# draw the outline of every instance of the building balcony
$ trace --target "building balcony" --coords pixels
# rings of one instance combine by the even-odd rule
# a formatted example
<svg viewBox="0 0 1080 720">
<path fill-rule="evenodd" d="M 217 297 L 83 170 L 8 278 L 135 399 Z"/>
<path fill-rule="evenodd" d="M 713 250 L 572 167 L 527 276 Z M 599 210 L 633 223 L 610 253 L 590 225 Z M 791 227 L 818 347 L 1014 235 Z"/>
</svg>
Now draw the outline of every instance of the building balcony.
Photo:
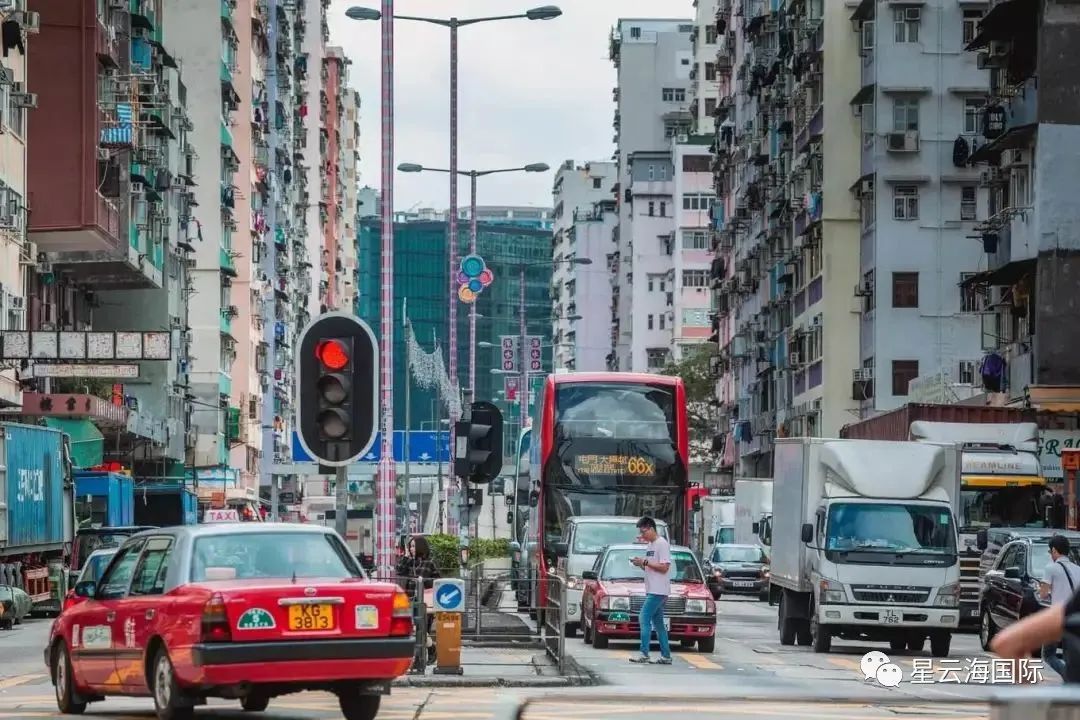
<svg viewBox="0 0 1080 720">
<path fill-rule="evenodd" d="M 221 247 L 219 255 L 219 266 L 222 273 L 230 276 L 231 277 L 236 277 L 238 273 L 237 272 L 232 251 Z"/>
<path fill-rule="evenodd" d="M 114 70 L 119 68 L 120 56 L 116 29 L 106 19 L 99 16 L 97 21 L 95 51 L 97 57 L 100 64 L 108 69 Z"/>
<path fill-rule="evenodd" d="M 237 4 L 236 0 L 220 0 L 220 16 L 222 20 L 231 24 L 232 23 Z"/>
<path fill-rule="evenodd" d="M 231 396 L 232 392 L 232 382 L 227 369 L 222 369 L 219 378 L 219 394 L 223 396 Z"/>
<path fill-rule="evenodd" d="M 220 314 L 220 332 L 225 335 L 232 335 L 232 322 L 233 316 L 229 313 L 223 310 Z"/>
<path fill-rule="evenodd" d="M 233 139 L 231 131 L 226 120 L 222 117 L 220 124 L 220 144 L 227 147 L 233 147 Z"/>
<path fill-rule="evenodd" d="M 220 80 L 222 84 L 226 84 L 232 87 L 233 77 L 231 65 L 223 57 L 220 61 Z"/>
</svg>

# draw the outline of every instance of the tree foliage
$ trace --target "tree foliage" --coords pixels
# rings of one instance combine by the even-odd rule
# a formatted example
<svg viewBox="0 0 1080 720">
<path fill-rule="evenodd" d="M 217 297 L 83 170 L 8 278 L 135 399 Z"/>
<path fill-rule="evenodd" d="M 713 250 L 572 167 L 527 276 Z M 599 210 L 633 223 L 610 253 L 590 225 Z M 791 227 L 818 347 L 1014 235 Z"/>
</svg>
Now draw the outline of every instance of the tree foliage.
<svg viewBox="0 0 1080 720">
<path fill-rule="evenodd" d="M 719 412 L 715 394 L 716 381 L 711 368 L 711 359 L 714 353 L 710 345 L 706 345 L 695 348 L 688 349 L 680 361 L 671 363 L 661 372 L 666 375 L 682 377 L 686 390 L 691 462 L 710 462 L 712 453 L 712 441 L 717 429 Z"/>
</svg>

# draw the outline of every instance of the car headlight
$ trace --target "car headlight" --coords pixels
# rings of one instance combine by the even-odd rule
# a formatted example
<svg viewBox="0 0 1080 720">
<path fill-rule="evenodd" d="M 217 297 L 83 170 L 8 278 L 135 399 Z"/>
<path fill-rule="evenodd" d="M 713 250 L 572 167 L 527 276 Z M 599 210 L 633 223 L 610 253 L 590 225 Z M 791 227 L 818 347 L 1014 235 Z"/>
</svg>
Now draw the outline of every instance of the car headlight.
<svg viewBox="0 0 1080 720">
<path fill-rule="evenodd" d="M 623 596 L 604 596 L 601 601 L 601 608 L 604 609 L 620 611 L 629 611 L 630 607 L 630 601 L 629 597 Z"/>
<path fill-rule="evenodd" d="M 715 612 L 715 605 L 712 600 L 698 599 L 691 599 L 686 601 L 686 612 L 689 614 L 710 614 Z"/>
<path fill-rule="evenodd" d="M 571 590 L 583 588 L 583 582 L 580 577 L 572 576 L 568 576 L 566 582 L 566 587 Z"/>
<path fill-rule="evenodd" d="M 760 572 L 762 577 L 766 577 L 765 578 L 769 577 L 770 573 L 770 566 L 766 565 L 762 567 Z"/>
<path fill-rule="evenodd" d="M 819 583 L 819 604 L 842 604 L 846 602 L 847 598 L 842 584 L 822 578 Z"/>
<path fill-rule="evenodd" d="M 939 607 L 948 607 L 953 608 L 958 607 L 959 603 L 960 587 L 959 583 L 950 583 L 939 588 L 935 601 L 935 605 Z"/>
</svg>

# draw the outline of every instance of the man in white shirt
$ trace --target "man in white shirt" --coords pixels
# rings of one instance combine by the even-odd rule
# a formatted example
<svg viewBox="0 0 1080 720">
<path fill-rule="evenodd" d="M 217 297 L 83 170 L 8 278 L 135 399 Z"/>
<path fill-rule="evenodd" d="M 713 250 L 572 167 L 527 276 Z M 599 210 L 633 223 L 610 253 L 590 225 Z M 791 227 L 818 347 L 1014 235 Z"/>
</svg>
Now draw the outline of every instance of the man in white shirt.
<svg viewBox="0 0 1080 720">
<path fill-rule="evenodd" d="M 1052 560 L 1045 569 L 1045 580 L 1040 583 L 1040 594 L 1045 600 L 1048 596 L 1052 606 L 1066 604 L 1073 595 L 1080 580 L 1080 569 L 1069 558 L 1070 544 L 1066 537 L 1057 534 L 1049 540 L 1049 552 Z M 1055 643 L 1042 647 L 1042 657 L 1047 666 L 1064 677 L 1065 663 L 1058 657 L 1058 645 Z"/>
<path fill-rule="evenodd" d="M 664 623 L 664 608 L 671 589 L 669 574 L 671 567 L 670 547 L 668 541 L 658 534 L 655 519 L 645 516 L 638 521 L 637 527 L 642 539 L 648 543 L 645 556 L 631 559 L 634 565 L 643 569 L 646 597 L 639 616 L 640 632 L 640 655 L 632 658 L 630 662 L 639 664 L 652 662 L 649 654 L 652 631 L 655 626 L 660 646 L 661 656 L 655 663 L 669 666 L 672 662 L 668 633 Z"/>
</svg>

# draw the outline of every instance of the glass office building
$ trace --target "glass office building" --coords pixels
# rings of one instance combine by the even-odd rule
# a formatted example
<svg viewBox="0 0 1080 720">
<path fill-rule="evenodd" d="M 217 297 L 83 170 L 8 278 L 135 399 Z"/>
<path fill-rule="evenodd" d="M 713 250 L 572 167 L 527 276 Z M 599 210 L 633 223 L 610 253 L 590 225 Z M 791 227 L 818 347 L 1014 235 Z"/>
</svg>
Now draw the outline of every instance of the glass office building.
<svg viewBox="0 0 1080 720">
<path fill-rule="evenodd" d="M 510 225 L 481 223 L 478 229 L 478 251 L 496 278 L 478 299 L 477 340 L 493 346 L 477 348 L 476 399 L 496 401 L 506 417 L 506 432 L 516 437 L 518 413 L 515 406 L 508 406 L 499 395 L 505 379 L 490 372 L 500 361 L 500 335 L 519 335 L 519 275 L 521 264 L 526 262 L 526 317 L 528 334 L 542 336 L 544 371 L 551 369 L 551 231 Z M 448 290 L 447 223 L 439 221 L 420 221 L 395 224 L 394 419 L 396 429 L 406 429 L 405 384 L 406 347 L 402 313 L 403 301 L 407 301 L 408 315 L 418 342 L 430 353 L 436 337 L 445 354 L 448 343 Z M 378 220 L 361 220 L 358 233 L 358 288 L 356 312 L 381 338 L 379 276 L 381 242 Z M 420 387 L 414 380 L 411 390 L 410 426 L 414 430 L 433 429 L 446 413 L 437 404 L 434 390 Z M 468 304 L 458 305 L 458 385 L 465 391 L 468 385 Z M 459 224 L 460 256 L 469 253 L 469 224 Z"/>
</svg>

